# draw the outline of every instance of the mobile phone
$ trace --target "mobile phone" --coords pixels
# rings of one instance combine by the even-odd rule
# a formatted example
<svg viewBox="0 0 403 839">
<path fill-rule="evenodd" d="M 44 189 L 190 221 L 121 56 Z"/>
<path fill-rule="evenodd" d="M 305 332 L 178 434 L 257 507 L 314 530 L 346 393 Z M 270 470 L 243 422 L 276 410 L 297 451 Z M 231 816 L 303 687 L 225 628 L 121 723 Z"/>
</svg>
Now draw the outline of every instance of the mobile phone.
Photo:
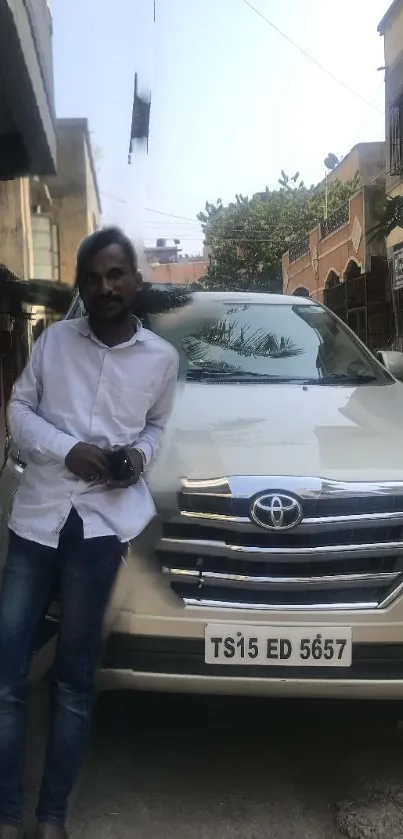
<svg viewBox="0 0 403 839">
<path fill-rule="evenodd" d="M 133 466 L 129 455 L 126 449 L 123 448 L 112 452 L 107 453 L 107 457 L 109 468 L 109 475 L 112 480 L 118 482 L 129 480 L 133 475 Z"/>
</svg>

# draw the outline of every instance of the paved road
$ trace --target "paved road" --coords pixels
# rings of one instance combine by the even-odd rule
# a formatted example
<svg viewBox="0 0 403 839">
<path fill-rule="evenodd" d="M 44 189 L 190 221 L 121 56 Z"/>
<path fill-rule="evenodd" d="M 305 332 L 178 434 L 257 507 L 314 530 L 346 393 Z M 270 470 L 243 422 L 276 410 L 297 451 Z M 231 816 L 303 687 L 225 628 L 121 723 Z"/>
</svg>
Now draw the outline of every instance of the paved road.
<svg viewBox="0 0 403 839">
<path fill-rule="evenodd" d="M 401 839 L 403 832 L 403 742 L 398 705 L 336 704 L 282 701 L 257 701 L 156 697 L 112 694 L 102 696 L 96 711 L 93 742 L 81 787 L 72 812 L 71 839 L 214 839 L 340 839 L 344 834 L 354 839 Z"/>
</svg>

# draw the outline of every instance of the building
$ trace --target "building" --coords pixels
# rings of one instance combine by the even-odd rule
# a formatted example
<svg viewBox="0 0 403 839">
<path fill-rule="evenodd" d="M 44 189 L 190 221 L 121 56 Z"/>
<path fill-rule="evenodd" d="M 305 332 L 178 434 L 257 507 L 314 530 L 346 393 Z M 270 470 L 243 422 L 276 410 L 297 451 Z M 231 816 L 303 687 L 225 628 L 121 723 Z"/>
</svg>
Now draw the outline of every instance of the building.
<svg viewBox="0 0 403 839">
<path fill-rule="evenodd" d="M 101 215 L 101 203 L 87 119 L 56 120 L 58 162 L 56 175 L 17 178 L 6 184 L 8 190 L 3 194 L 2 210 L 0 217 L 0 263 L 20 279 L 41 279 L 73 284 L 76 252 L 83 238 L 99 226 Z M 19 213 L 19 220 L 17 224 L 16 217 Z"/>
<path fill-rule="evenodd" d="M 36 279 L 59 281 L 70 286 L 74 281 L 76 253 L 80 242 L 99 226 L 101 217 L 101 202 L 90 134 L 87 119 L 65 119 L 56 121 L 57 147 L 57 174 L 49 177 L 36 177 L 30 180 L 30 199 L 32 238 L 32 270 L 30 276 Z"/>
<path fill-rule="evenodd" d="M 192 286 L 200 282 L 206 276 L 208 269 L 208 263 L 200 257 L 200 260 L 188 260 L 184 259 L 174 263 L 157 264 L 151 265 L 153 274 L 152 282 L 159 285 L 188 286 Z"/>
<path fill-rule="evenodd" d="M 0 0 L 0 179 L 4 181 L 28 174 L 49 174 L 55 171 L 56 159 L 55 115 L 53 89 L 52 43 L 51 35 L 52 25 L 50 9 L 47 0 Z"/>
<path fill-rule="evenodd" d="M 353 179 L 358 172 L 363 185 L 371 185 L 380 178 L 384 178 L 385 174 L 385 144 L 382 140 L 376 142 L 364 142 L 355 145 L 350 151 L 328 174 L 327 179 L 329 183 L 335 180 L 346 182 Z"/>
<path fill-rule="evenodd" d="M 173 245 L 168 245 L 166 239 L 160 238 L 156 240 L 155 246 L 149 246 L 144 248 L 144 254 L 147 261 L 151 266 L 174 263 L 179 262 L 179 255 L 181 251 L 179 247 L 179 240 L 174 240 Z"/>
<path fill-rule="evenodd" d="M 385 71 L 385 106 L 386 166 L 386 194 L 392 197 L 403 196 L 403 0 L 394 0 L 378 26 L 378 30 L 384 39 Z M 403 278 L 402 272 L 403 254 L 403 228 L 396 227 L 386 239 L 386 249 L 389 262 L 393 295 L 396 335 L 401 349 L 403 341 Z"/>
<path fill-rule="evenodd" d="M 29 244 L 31 235 L 29 220 L 29 184 L 20 177 L 31 175 L 50 175 L 56 171 L 56 139 L 53 91 L 52 42 L 52 24 L 50 10 L 46 0 L 29 0 L 23 3 L 18 0 L 0 0 L 0 264 L 5 264 L 16 276 L 30 276 Z"/>
<path fill-rule="evenodd" d="M 56 142 L 52 55 L 52 24 L 49 6 L 45 0 L 0 0 L 0 282 L 0 459 L 5 438 L 5 411 L 12 384 L 25 362 L 28 347 L 27 334 L 27 317 L 20 302 L 16 300 L 12 290 L 16 278 L 31 277 L 32 261 L 32 233 L 30 223 L 30 175 L 52 175 L 56 170 Z"/>
<path fill-rule="evenodd" d="M 377 176 L 372 184 L 368 183 L 334 213 L 317 224 L 304 239 L 292 245 L 282 259 L 283 289 L 285 293 L 309 296 L 327 305 L 340 316 L 373 350 L 388 345 L 392 339 L 393 324 L 390 285 L 385 243 L 373 240 L 367 235 L 375 223 L 377 208 L 384 195 L 384 177 Z"/>
<path fill-rule="evenodd" d="M 144 247 L 144 255 L 148 264 L 152 270 L 152 282 L 161 286 L 193 286 L 206 276 L 208 269 L 208 261 L 202 256 L 181 256 L 180 241 L 175 239 L 173 245 L 168 245 L 166 239 L 156 239 L 156 246 Z"/>
<path fill-rule="evenodd" d="M 57 175 L 39 175 L 15 179 L 8 184 L 7 201 L 3 203 L 0 219 L 0 460 L 5 428 L 5 406 L 8 400 L 13 382 L 24 363 L 33 339 L 54 317 L 53 307 L 42 302 L 42 298 L 51 300 L 55 293 L 54 284 L 59 284 L 61 293 L 64 287 L 73 285 L 75 276 L 75 264 L 77 249 L 83 238 L 99 226 L 101 215 L 101 203 L 87 119 L 56 120 L 57 148 Z M 47 281 L 53 285 L 48 294 L 37 284 L 22 283 L 17 280 Z M 7 235 L 14 224 L 19 207 L 24 209 L 18 226 L 14 228 L 14 235 Z"/>
</svg>

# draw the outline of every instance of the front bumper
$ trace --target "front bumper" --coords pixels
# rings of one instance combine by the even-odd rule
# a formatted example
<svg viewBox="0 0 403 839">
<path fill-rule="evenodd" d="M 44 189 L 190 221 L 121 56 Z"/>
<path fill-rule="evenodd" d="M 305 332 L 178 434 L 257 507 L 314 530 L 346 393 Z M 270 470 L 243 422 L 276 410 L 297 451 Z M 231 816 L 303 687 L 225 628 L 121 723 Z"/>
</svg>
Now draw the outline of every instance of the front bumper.
<svg viewBox="0 0 403 839">
<path fill-rule="evenodd" d="M 120 633 L 115 633 L 110 636 L 106 647 L 103 666 L 100 676 L 100 684 L 103 689 L 123 689 L 154 690 L 167 692 L 262 696 L 287 696 L 340 698 L 403 699 L 403 643 L 382 644 L 360 643 L 353 644 L 353 660 L 351 668 L 283 668 L 275 666 L 259 667 L 209 665 L 204 662 L 204 639 L 171 638 L 151 636 L 136 636 Z"/>
<path fill-rule="evenodd" d="M 337 611 L 260 610 L 252 612 L 238 608 L 188 607 L 172 590 L 153 551 L 158 537 L 155 521 L 136 542 L 120 574 L 105 626 L 107 642 L 103 667 L 99 675 L 101 689 L 124 689 L 171 692 L 232 695 L 388 699 L 403 699 L 403 596 L 399 597 L 386 608 Z M 353 636 L 353 664 L 351 668 L 300 669 L 264 667 L 209 666 L 204 663 L 204 638 L 206 623 L 227 623 L 232 625 L 267 624 L 274 625 L 351 627 Z"/>
</svg>

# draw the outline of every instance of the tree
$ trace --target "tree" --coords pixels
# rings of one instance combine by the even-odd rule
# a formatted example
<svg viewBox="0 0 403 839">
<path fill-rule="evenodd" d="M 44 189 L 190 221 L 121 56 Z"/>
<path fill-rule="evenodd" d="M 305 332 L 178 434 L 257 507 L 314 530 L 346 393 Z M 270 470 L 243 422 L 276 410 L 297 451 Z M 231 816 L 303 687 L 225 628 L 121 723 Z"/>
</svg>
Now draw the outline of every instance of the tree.
<svg viewBox="0 0 403 839">
<path fill-rule="evenodd" d="M 326 185 L 323 183 L 307 188 L 297 172 L 291 178 L 282 170 L 278 189 L 270 190 L 267 186 L 264 192 L 256 193 L 251 199 L 241 194 L 235 195 L 235 201 L 225 206 L 220 198 L 214 203 L 207 202 L 204 210 L 198 214 L 205 236 L 205 243 L 211 250 L 212 259 L 205 281 L 206 287 L 223 289 L 281 291 L 282 285 L 281 256 L 292 244 L 299 241 L 324 217 Z M 328 212 L 329 216 L 360 189 L 360 179 L 357 174 L 352 180 L 344 183 L 334 180 L 327 187 Z"/>
<path fill-rule="evenodd" d="M 377 240 L 381 240 L 388 237 L 393 230 L 397 227 L 403 227 L 403 197 L 399 195 L 394 197 L 390 196 L 386 196 L 379 205 L 376 215 L 376 221 L 374 225 L 369 231 L 369 241 Z"/>
</svg>

